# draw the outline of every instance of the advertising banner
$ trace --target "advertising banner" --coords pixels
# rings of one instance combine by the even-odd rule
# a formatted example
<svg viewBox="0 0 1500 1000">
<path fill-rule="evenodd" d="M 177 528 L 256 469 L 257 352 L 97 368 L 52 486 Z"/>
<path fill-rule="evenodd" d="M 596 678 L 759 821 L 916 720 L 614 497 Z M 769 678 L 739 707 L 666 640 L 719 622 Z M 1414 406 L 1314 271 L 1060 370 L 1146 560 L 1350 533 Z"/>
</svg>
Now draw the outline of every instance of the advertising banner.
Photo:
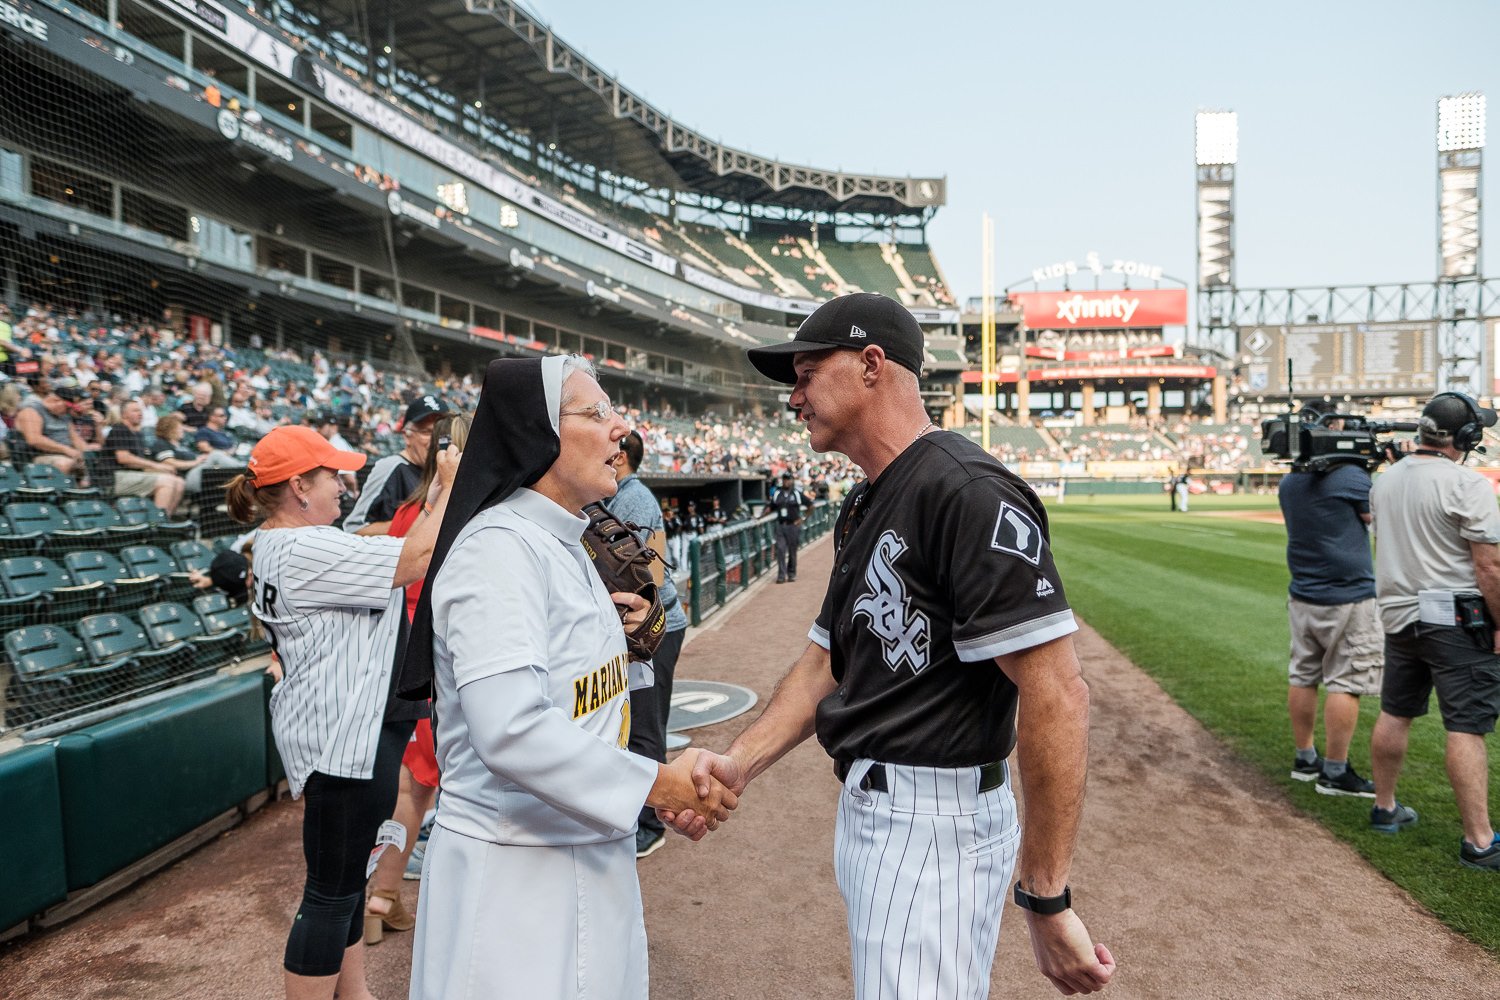
<svg viewBox="0 0 1500 1000">
<path fill-rule="evenodd" d="M 1009 298 L 1023 313 L 1025 325 L 1030 329 L 1089 329 L 1154 328 L 1187 324 L 1187 289 L 1128 289 L 1104 291 L 1013 292 Z"/>
</svg>

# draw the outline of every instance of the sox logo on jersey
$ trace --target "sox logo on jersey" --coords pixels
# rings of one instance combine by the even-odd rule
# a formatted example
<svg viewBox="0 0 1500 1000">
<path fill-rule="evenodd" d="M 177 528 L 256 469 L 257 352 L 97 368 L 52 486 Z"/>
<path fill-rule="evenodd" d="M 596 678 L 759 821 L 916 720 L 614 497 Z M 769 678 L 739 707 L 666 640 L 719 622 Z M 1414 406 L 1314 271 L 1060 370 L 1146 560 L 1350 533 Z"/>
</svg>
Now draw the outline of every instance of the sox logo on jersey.
<svg viewBox="0 0 1500 1000">
<path fill-rule="evenodd" d="M 854 605 L 853 616 L 867 616 L 871 631 L 882 641 L 885 660 L 892 671 L 898 670 L 904 659 L 915 673 L 919 673 L 928 666 L 929 620 L 924 613 L 911 611 L 905 583 L 894 567 L 894 561 L 908 549 L 904 540 L 892 530 L 887 530 L 878 539 L 865 573 L 865 579 L 870 591 L 858 599 Z"/>
</svg>

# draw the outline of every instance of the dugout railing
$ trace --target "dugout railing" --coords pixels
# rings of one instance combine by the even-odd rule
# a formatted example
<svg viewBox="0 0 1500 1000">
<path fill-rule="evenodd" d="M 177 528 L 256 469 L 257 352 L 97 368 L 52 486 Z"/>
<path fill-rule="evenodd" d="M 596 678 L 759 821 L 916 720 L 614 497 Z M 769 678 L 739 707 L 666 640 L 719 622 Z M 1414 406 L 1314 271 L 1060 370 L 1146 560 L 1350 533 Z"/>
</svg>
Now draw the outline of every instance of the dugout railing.
<svg viewBox="0 0 1500 1000">
<path fill-rule="evenodd" d="M 690 540 L 687 553 L 688 576 L 682 597 L 687 608 L 691 626 L 695 626 L 720 609 L 735 595 L 744 591 L 761 575 L 775 567 L 774 534 L 775 517 L 766 515 L 747 522 L 713 530 Z M 829 531 L 838 509 L 826 501 L 818 501 L 803 519 L 801 538 L 803 545 Z"/>
</svg>

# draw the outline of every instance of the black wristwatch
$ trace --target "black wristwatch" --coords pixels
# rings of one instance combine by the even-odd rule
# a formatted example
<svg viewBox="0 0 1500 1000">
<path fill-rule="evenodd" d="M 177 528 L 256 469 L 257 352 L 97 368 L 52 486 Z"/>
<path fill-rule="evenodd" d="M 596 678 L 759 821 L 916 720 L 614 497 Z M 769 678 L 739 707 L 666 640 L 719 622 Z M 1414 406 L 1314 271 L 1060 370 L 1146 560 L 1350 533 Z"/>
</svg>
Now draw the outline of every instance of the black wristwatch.
<svg viewBox="0 0 1500 1000">
<path fill-rule="evenodd" d="M 1051 915 L 1063 912 L 1071 908 L 1071 891 L 1069 886 L 1065 885 L 1063 891 L 1060 895 L 1045 897 L 1033 895 L 1022 888 L 1019 880 L 1014 887 L 1014 901 L 1020 908 L 1044 915 Z"/>
</svg>

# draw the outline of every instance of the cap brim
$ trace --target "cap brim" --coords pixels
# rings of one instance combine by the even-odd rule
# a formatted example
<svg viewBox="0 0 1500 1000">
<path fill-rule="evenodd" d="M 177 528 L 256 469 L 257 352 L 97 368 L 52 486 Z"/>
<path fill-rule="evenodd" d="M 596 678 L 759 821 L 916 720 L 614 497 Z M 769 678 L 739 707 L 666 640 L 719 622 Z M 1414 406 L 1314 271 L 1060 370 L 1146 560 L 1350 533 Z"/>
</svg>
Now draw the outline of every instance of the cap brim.
<svg viewBox="0 0 1500 1000">
<path fill-rule="evenodd" d="M 1486 428 L 1495 426 L 1497 422 L 1497 410 L 1489 408 L 1477 407 L 1478 411 L 1480 415 L 1482 424 Z"/>
<path fill-rule="evenodd" d="M 789 385 L 796 384 L 796 375 L 794 367 L 795 355 L 802 353 L 817 352 L 839 349 L 847 349 L 859 345 L 825 344 L 802 340 L 793 340 L 783 343 L 748 349 L 747 356 L 754 367 L 764 376 L 774 381 Z"/>
<path fill-rule="evenodd" d="M 330 447 L 320 464 L 324 467 L 331 468 L 341 472 L 352 472 L 360 470 L 366 464 L 368 456 L 362 453 L 349 452 Z"/>
</svg>

